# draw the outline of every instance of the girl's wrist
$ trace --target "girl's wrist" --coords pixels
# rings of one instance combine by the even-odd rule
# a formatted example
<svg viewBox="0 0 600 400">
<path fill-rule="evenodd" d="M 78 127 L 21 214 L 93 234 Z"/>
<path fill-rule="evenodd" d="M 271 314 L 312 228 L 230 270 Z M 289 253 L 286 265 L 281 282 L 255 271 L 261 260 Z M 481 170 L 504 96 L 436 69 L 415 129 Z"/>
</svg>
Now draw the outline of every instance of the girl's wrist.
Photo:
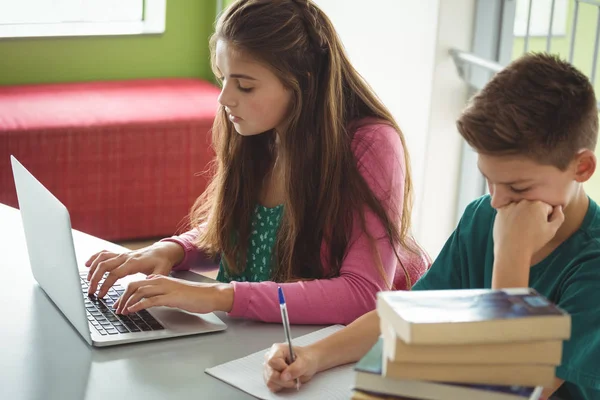
<svg viewBox="0 0 600 400">
<path fill-rule="evenodd" d="M 168 260 L 172 267 L 180 263 L 184 259 L 185 255 L 185 251 L 183 247 L 176 242 L 166 241 L 160 241 L 162 242 L 157 242 L 152 245 L 154 247 Z"/>
<path fill-rule="evenodd" d="M 229 312 L 232 310 L 234 301 L 234 288 L 232 284 L 226 283 L 222 283 L 220 284 L 216 284 L 214 287 L 216 291 L 216 305 L 215 309 L 218 311 Z"/>
</svg>

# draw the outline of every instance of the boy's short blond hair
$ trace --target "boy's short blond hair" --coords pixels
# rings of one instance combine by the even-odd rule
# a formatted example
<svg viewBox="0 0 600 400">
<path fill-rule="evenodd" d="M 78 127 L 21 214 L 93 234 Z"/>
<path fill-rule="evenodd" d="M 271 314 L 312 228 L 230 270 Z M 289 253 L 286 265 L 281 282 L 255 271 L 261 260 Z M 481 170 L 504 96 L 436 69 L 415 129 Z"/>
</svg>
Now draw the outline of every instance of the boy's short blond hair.
<svg viewBox="0 0 600 400">
<path fill-rule="evenodd" d="M 485 86 L 483 90 L 472 98 L 468 106 L 457 121 L 458 130 L 465 140 L 479 153 L 490 155 L 525 155 L 542 164 L 549 165 L 565 170 L 577 152 L 582 149 L 595 150 L 598 133 L 598 111 L 594 90 L 588 78 L 573 66 L 553 55 L 530 53 L 513 62 L 500 72 Z"/>
</svg>

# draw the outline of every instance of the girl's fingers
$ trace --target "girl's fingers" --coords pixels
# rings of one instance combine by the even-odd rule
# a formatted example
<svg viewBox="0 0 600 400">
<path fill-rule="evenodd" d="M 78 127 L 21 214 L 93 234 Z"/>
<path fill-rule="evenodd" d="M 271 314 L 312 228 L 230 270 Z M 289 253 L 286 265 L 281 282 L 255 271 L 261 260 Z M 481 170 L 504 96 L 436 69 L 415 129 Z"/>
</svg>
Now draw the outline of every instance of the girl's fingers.
<svg viewBox="0 0 600 400">
<path fill-rule="evenodd" d="M 117 308 L 117 313 L 122 313 L 123 309 L 123 307 L 122 306 L 126 304 L 128 300 L 137 290 L 140 287 L 148 284 L 148 281 L 143 280 L 145 281 L 139 281 L 133 282 L 127 285 L 127 287 L 124 293 L 118 298 L 119 308 Z"/>
<path fill-rule="evenodd" d="M 127 313 L 135 313 L 148 308 L 160 306 L 169 306 L 168 297 L 167 295 L 160 295 L 150 298 L 145 298 L 127 308 Z"/>
<path fill-rule="evenodd" d="M 121 308 L 124 313 L 127 313 L 128 308 L 145 298 L 151 298 L 158 295 L 164 294 L 163 288 L 157 285 L 152 285 L 150 286 L 142 286 L 130 296 L 126 303 L 123 303 Z"/>
</svg>

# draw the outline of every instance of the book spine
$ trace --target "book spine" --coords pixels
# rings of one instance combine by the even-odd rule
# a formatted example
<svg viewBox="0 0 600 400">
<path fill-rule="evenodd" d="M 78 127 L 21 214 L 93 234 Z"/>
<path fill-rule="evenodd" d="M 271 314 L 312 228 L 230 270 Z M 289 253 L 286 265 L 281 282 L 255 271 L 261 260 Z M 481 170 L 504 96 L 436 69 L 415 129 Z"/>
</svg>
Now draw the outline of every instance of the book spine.
<svg viewBox="0 0 600 400">
<path fill-rule="evenodd" d="M 397 379 L 420 380 L 473 384 L 502 385 L 511 386 L 515 385 L 524 386 L 540 386 L 549 387 L 553 384 L 555 375 L 555 368 L 551 366 L 527 365 L 500 365 L 496 366 L 476 365 L 442 365 L 407 363 L 394 363 L 384 359 L 383 366 L 383 375 L 388 378 Z"/>
</svg>

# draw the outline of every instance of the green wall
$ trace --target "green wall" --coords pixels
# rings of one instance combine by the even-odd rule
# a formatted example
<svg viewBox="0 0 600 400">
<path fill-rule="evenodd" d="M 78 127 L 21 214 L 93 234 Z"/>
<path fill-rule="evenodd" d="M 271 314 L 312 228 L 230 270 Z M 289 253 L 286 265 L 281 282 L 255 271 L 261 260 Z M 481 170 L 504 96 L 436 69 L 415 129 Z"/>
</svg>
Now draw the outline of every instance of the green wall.
<svg viewBox="0 0 600 400">
<path fill-rule="evenodd" d="M 598 14 L 597 7 L 580 2 L 575 37 L 575 43 L 573 64 L 577 67 L 584 73 L 591 77 L 596 29 Z M 567 19 L 566 36 L 561 36 L 553 37 L 551 41 L 551 52 L 558 54 L 564 59 L 568 59 L 574 8 L 574 0 L 569 0 L 569 8 Z M 600 165 L 595 174 L 585 186 L 589 196 L 600 203 Z M 529 39 L 529 51 L 546 51 L 546 37 L 533 37 Z M 523 54 L 524 50 L 524 38 L 515 38 L 513 46 L 513 59 L 517 58 Z M 597 98 L 600 102 L 600 59 L 596 68 L 596 79 L 594 85 Z"/>
<path fill-rule="evenodd" d="M 216 0 L 167 0 L 166 32 L 161 35 L 142 35 L 120 36 L 0 39 L 0 85 L 142 78 L 167 77 L 196 77 L 212 79 L 209 61 L 208 38 L 212 32 L 216 9 Z"/>
</svg>

